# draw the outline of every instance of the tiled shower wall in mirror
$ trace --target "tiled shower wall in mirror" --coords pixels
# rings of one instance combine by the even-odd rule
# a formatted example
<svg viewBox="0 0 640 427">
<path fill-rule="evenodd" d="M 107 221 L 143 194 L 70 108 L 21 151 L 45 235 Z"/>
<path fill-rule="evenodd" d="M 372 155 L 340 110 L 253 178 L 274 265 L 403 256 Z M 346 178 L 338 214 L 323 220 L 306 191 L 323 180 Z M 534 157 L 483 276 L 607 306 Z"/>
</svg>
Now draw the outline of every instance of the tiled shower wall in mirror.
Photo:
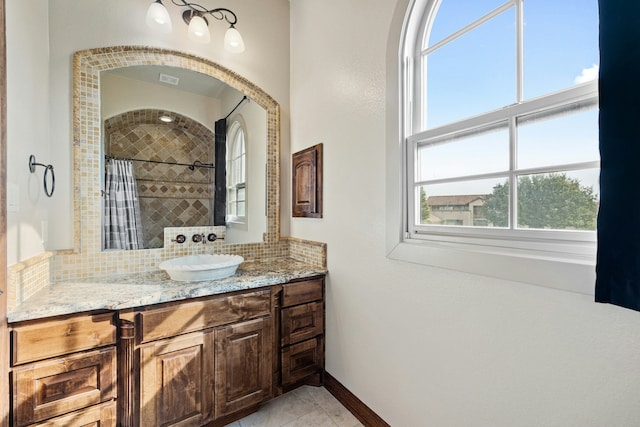
<svg viewBox="0 0 640 427">
<path fill-rule="evenodd" d="M 144 109 L 126 112 L 105 120 L 104 146 L 106 155 L 111 157 L 140 160 L 133 163 L 140 204 L 144 248 L 158 248 L 163 246 L 164 227 L 185 227 L 204 226 L 213 224 L 214 169 L 205 166 L 189 167 L 184 165 L 202 164 L 211 166 L 214 162 L 214 133 L 201 124 L 191 119 L 172 112 L 150 109 Z M 169 117 L 174 121 L 166 123 L 159 119 L 164 116 Z"/>
</svg>

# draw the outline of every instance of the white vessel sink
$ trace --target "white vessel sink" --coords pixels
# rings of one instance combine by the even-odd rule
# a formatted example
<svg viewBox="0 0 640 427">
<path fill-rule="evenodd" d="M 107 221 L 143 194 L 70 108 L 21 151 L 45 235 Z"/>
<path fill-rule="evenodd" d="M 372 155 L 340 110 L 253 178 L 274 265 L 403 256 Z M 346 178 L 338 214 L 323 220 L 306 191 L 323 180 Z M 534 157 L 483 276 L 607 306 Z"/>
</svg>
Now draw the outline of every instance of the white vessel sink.
<svg viewBox="0 0 640 427">
<path fill-rule="evenodd" d="M 210 254 L 202 254 L 180 257 L 164 261 L 159 264 L 159 268 L 166 271 L 173 280 L 180 281 L 202 281 L 220 279 L 234 275 L 239 265 L 244 261 L 243 257 L 237 255 L 221 254 L 212 255 Z"/>
</svg>

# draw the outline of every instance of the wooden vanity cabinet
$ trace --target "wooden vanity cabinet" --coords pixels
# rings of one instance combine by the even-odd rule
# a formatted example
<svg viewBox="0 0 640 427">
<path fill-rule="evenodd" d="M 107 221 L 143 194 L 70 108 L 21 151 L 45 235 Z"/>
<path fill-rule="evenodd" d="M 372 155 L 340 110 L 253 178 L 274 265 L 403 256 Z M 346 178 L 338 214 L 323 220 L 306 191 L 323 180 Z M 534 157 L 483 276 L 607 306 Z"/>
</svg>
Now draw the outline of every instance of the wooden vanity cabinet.
<svg viewBox="0 0 640 427">
<path fill-rule="evenodd" d="M 293 282 L 283 285 L 281 300 L 280 317 L 280 342 L 281 372 L 282 386 L 286 388 L 307 381 L 317 385 L 321 384 L 324 370 L 324 276 L 301 281 Z"/>
<path fill-rule="evenodd" d="M 11 425 L 15 427 L 47 426 L 145 427 L 150 426 L 223 426 L 256 410 L 259 404 L 302 384 L 322 385 L 324 369 L 324 277 L 320 276 L 279 285 L 143 307 L 115 312 L 87 313 L 10 324 L 11 342 Z"/>
<path fill-rule="evenodd" d="M 123 372 L 131 371 L 136 377 L 129 407 L 123 407 L 122 420 L 131 419 L 134 426 L 201 426 L 253 407 L 272 397 L 273 306 L 271 289 L 267 288 L 192 301 L 147 307 L 124 317 L 131 318 L 137 332 L 136 345 L 130 348 L 133 358 L 123 354 L 122 360 L 131 360 L 132 366 L 120 366 Z"/>
<path fill-rule="evenodd" d="M 31 322 L 25 322 L 11 325 L 11 363 L 12 423 L 13 427 L 32 426 L 116 426 L 116 405 L 117 363 L 115 314 L 111 313 L 89 315 L 83 314 Z"/>
</svg>

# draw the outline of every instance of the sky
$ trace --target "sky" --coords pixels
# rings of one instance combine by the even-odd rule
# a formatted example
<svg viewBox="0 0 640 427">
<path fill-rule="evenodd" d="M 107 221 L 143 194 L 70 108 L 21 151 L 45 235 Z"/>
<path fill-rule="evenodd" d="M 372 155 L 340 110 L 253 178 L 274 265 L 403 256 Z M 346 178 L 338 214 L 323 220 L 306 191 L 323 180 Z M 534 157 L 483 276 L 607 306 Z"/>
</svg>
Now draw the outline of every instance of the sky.
<svg viewBox="0 0 640 427">
<path fill-rule="evenodd" d="M 430 104 L 428 122 L 430 128 L 457 119 L 515 102 L 515 73 L 516 59 L 515 36 L 515 6 L 432 53 L 427 62 L 428 73 L 427 78 Z M 599 62 L 597 0 L 524 0 L 524 98 L 528 99 L 561 89 L 573 83 Z M 505 2 L 501 0 L 443 0 L 436 15 L 427 45 L 432 45 Z"/>
<path fill-rule="evenodd" d="M 432 128 L 460 119 L 513 104 L 516 100 L 515 8 L 513 7 L 430 54 L 427 58 L 427 127 Z M 524 99 L 526 100 L 598 78 L 598 0 L 524 0 Z M 597 107 L 553 120 L 537 121 L 522 127 L 518 135 L 520 167 L 532 167 L 581 161 L 598 160 L 598 144 Z M 508 134 L 505 129 L 471 139 L 428 149 L 417 179 L 422 180 L 505 170 L 508 166 L 507 150 Z M 507 0 L 442 0 L 425 47 L 432 45 L 490 11 L 504 4 Z M 429 187 L 428 194 L 475 194 L 490 193 L 494 181 Z M 584 185 L 592 186 L 597 194 L 598 170 L 569 173 L 580 180 Z"/>
</svg>

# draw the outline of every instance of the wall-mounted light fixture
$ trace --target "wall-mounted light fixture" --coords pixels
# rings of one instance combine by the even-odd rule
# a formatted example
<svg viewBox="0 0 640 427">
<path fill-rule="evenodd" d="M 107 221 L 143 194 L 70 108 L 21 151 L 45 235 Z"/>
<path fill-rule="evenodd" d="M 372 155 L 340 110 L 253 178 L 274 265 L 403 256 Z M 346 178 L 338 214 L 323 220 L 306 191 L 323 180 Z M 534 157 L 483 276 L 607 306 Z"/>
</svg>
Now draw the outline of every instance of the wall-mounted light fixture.
<svg viewBox="0 0 640 427">
<path fill-rule="evenodd" d="M 207 16 L 220 21 L 226 21 L 230 26 L 225 33 L 224 42 L 225 49 L 233 53 L 241 53 L 246 49 L 240 32 L 234 27 L 237 22 L 237 17 L 233 11 L 225 8 L 218 8 L 210 9 L 195 3 L 191 3 L 184 0 L 170 0 L 174 5 L 186 8 L 182 14 L 183 19 L 188 26 L 188 35 L 191 40 L 202 43 L 208 43 L 210 39 Z M 152 28 L 162 32 L 168 33 L 172 31 L 172 23 L 168 12 L 161 0 L 155 0 L 149 7 L 147 11 L 146 20 L 147 25 Z"/>
</svg>

